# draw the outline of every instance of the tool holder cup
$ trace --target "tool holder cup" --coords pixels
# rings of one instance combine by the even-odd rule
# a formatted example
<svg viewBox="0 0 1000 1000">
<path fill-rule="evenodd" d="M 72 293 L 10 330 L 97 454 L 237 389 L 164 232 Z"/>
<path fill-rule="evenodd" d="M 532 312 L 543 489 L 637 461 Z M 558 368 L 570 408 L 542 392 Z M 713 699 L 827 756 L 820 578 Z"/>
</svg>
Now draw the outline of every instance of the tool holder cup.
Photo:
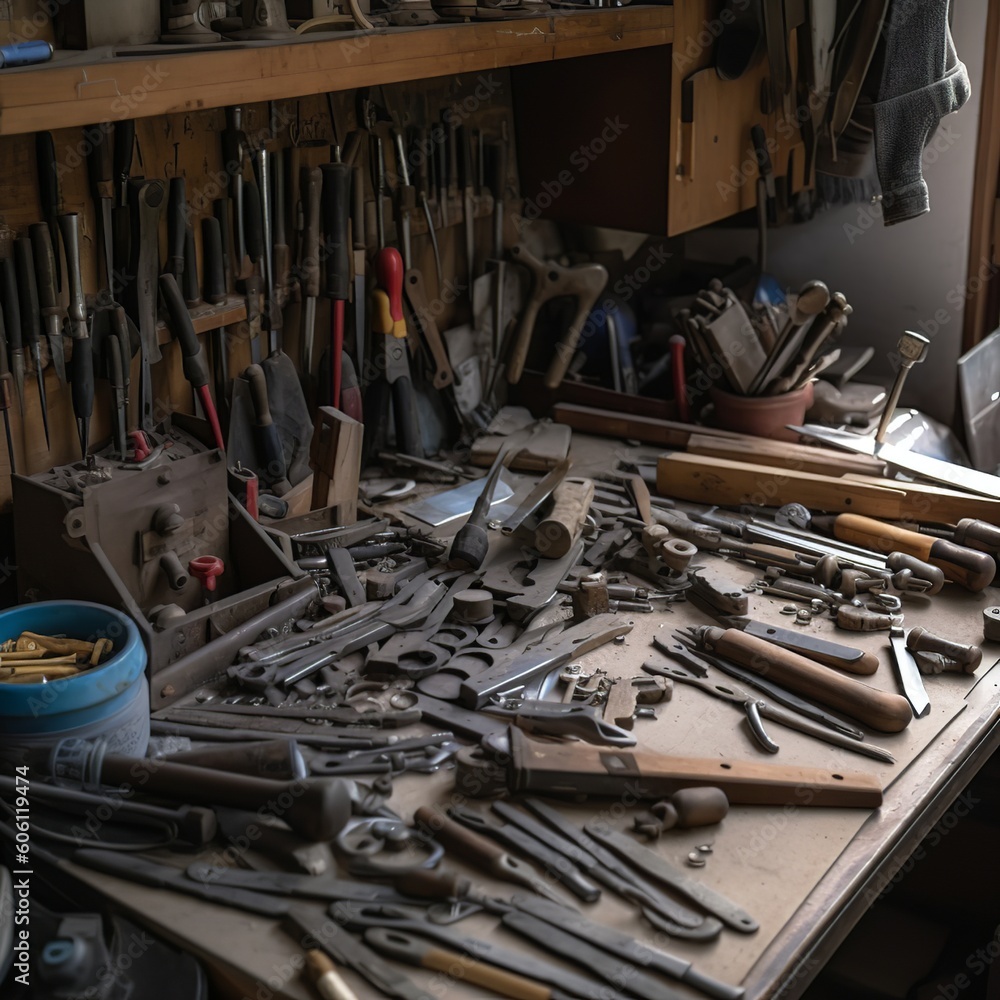
<svg viewBox="0 0 1000 1000">
<path fill-rule="evenodd" d="M 713 386 L 710 391 L 715 413 L 715 422 L 721 428 L 747 434 L 792 442 L 800 440 L 798 434 L 787 429 L 787 425 L 801 425 L 813 401 L 813 383 L 809 382 L 800 388 L 791 392 L 772 396 L 739 396 Z"/>
</svg>

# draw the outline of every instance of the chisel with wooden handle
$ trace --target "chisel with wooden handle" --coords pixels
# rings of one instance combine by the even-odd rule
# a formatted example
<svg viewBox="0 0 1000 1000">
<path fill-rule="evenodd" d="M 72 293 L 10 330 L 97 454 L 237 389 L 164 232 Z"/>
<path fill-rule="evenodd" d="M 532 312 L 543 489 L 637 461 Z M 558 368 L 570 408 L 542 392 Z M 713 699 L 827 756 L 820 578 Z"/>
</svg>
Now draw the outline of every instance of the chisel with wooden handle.
<svg viewBox="0 0 1000 1000">
<path fill-rule="evenodd" d="M 692 632 L 700 643 L 729 659 L 798 693 L 839 711 L 843 711 L 867 726 L 885 732 L 900 732 L 907 726 L 913 717 L 909 703 L 902 696 L 881 691 L 852 678 L 838 673 L 794 652 L 736 629 L 723 629 L 715 627 L 700 627 Z"/>
<path fill-rule="evenodd" d="M 922 534 L 871 518 L 846 512 L 833 518 L 813 518 L 813 527 L 831 530 L 836 538 L 885 553 L 900 552 L 911 555 L 943 570 L 948 579 L 973 592 L 979 592 L 991 583 L 997 571 L 996 562 L 990 554 L 979 550 L 965 547 L 949 540 Z"/>
</svg>

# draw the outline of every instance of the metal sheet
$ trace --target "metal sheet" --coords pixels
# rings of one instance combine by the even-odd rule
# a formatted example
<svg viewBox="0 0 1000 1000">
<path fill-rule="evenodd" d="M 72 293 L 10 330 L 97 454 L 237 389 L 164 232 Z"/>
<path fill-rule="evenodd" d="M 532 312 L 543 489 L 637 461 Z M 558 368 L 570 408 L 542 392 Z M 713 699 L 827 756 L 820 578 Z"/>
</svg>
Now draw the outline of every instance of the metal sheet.
<svg viewBox="0 0 1000 1000">
<path fill-rule="evenodd" d="M 401 508 L 401 512 L 424 522 L 434 527 L 439 527 L 453 520 L 470 514 L 477 499 L 483 491 L 484 479 L 477 479 L 434 496 L 420 500 Z M 516 508 L 516 504 L 505 504 L 514 494 L 514 490 L 501 473 L 495 489 L 493 501 L 490 508 L 490 518 L 506 519 Z"/>
<path fill-rule="evenodd" d="M 968 448 L 974 466 L 981 471 L 993 473 L 1000 469 L 1000 331 L 995 331 L 958 360 L 959 386 Z"/>
</svg>

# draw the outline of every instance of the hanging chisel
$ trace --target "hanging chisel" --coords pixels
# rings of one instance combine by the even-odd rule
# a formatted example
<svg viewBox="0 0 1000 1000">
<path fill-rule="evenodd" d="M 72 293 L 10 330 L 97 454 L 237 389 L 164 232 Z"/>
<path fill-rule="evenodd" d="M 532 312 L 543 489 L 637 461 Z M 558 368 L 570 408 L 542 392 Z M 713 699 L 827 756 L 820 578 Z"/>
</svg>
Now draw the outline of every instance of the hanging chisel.
<svg viewBox="0 0 1000 1000">
<path fill-rule="evenodd" d="M 109 136 L 109 125 L 101 124 L 86 129 L 88 179 L 95 208 L 98 241 L 105 272 L 105 287 L 112 290 L 114 283 L 114 273 L 112 227 L 112 210 L 114 203 L 113 157 Z"/>
<path fill-rule="evenodd" d="M 331 405 L 340 408 L 342 369 L 341 359 L 343 350 L 345 321 L 345 304 L 350 295 L 350 244 L 348 240 L 348 224 L 350 205 L 351 168 L 343 163 L 322 164 L 322 201 L 325 261 L 325 294 L 331 301 L 331 328 L 330 359 L 332 376 Z"/>
<path fill-rule="evenodd" d="M 61 384 L 66 385 L 65 355 L 62 334 L 62 319 L 63 311 L 59 303 L 56 285 L 54 251 L 48 226 L 43 223 L 35 223 L 28 228 L 32 246 L 41 314 L 49 347 L 49 352 L 53 367 Z"/>
<path fill-rule="evenodd" d="M 411 183 L 403 133 L 397 129 L 392 132 L 396 156 L 397 176 L 397 209 L 399 220 L 401 251 L 404 263 L 404 270 L 410 270 L 412 263 L 411 221 L 416 202 L 416 192 Z"/>
<path fill-rule="evenodd" d="M 221 228 L 216 217 L 202 218 L 202 240 L 204 260 L 204 297 L 210 304 L 217 305 L 227 298 Z M 211 332 L 211 344 L 212 364 L 216 406 L 224 427 L 228 427 L 229 404 L 228 399 L 229 376 L 228 371 L 228 348 L 225 328 L 220 326 Z"/>
<path fill-rule="evenodd" d="M 111 329 L 105 343 L 107 376 L 112 395 L 113 411 L 112 433 L 115 450 L 124 462 L 128 456 L 128 440 L 127 429 L 131 358 L 131 340 L 127 317 L 123 308 L 116 304 L 110 312 Z"/>
<path fill-rule="evenodd" d="M 459 181 L 462 191 L 468 290 L 468 295 L 471 302 L 475 270 L 475 246 L 474 181 L 471 149 L 468 136 L 464 126 L 458 126 L 453 134 L 454 140 L 459 144 L 460 166 L 460 176 Z"/>
<path fill-rule="evenodd" d="M 132 227 L 128 191 L 135 144 L 135 121 L 125 120 L 115 124 L 112 161 L 112 180 L 114 192 L 114 203 L 111 214 L 111 235 L 114 281 L 109 283 L 111 296 L 114 300 L 127 288 L 134 275 L 132 271 Z"/>
<path fill-rule="evenodd" d="M 16 459 L 11 431 L 9 411 L 11 403 L 9 371 L 4 311 L 0 307 L 0 409 L 3 413 L 4 426 L 6 438 L 10 470 L 11 474 L 16 474 Z"/>
<path fill-rule="evenodd" d="M 366 357 L 365 347 L 366 329 L 366 305 L 367 301 L 366 270 L 367 265 L 364 220 L 364 175 L 361 166 L 353 166 L 352 171 L 352 215 L 351 219 L 354 281 L 353 294 L 354 350 L 355 370 L 363 374 Z"/>
<path fill-rule="evenodd" d="M 24 418 L 24 394 L 25 366 L 22 340 L 20 306 L 18 298 L 15 266 L 13 259 L 0 259 L 0 276 L 2 280 L 3 304 L 7 335 L 9 343 L 9 357 L 17 394 L 20 414 Z"/>
<path fill-rule="evenodd" d="M 69 336 L 74 341 L 69 374 L 72 388 L 72 402 L 81 446 L 82 458 L 86 459 L 89 449 L 89 430 L 94 401 L 94 377 L 93 354 L 88 329 L 86 304 L 82 285 L 79 216 L 75 213 L 60 215 L 58 221 L 66 254 L 69 291 Z"/>
<path fill-rule="evenodd" d="M 135 121 L 131 119 L 126 119 L 115 123 L 114 134 L 112 171 L 115 188 L 115 201 L 116 207 L 123 207 L 128 205 L 128 186 L 133 160 L 135 141 Z"/>
<path fill-rule="evenodd" d="M 220 227 L 222 248 L 223 271 L 225 278 L 225 287 L 227 294 L 235 291 L 233 262 L 234 252 L 233 254 L 232 216 L 231 201 L 227 196 L 213 202 L 213 215 Z"/>
<path fill-rule="evenodd" d="M 440 255 L 434 220 L 429 201 L 430 153 L 430 141 L 427 128 L 415 128 L 413 133 L 411 158 L 415 165 L 414 174 L 416 191 L 427 225 L 427 232 L 431 243 L 435 264 L 436 281 L 440 288 L 442 277 Z"/>
<path fill-rule="evenodd" d="M 275 302 L 279 314 L 287 303 L 289 296 L 289 283 L 291 267 L 291 250 L 286 238 L 286 184 L 285 157 L 281 150 L 271 156 L 273 198 L 272 199 L 273 212 L 273 273 Z"/>
<path fill-rule="evenodd" d="M 50 448 L 50 440 L 44 375 L 40 347 L 40 310 L 34 268 L 32 244 L 29 238 L 19 238 L 15 242 L 14 246 L 22 329 L 22 342 L 31 354 L 35 368 L 43 425 L 47 448 Z"/>
<path fill-rule="evenodd" d="M 153 400 L 151 366 L 161 359 L 156 320 L 156 292 L 159 272 L 158 229 L 164 198 L 164 187 L 162 181 L 138 181 L 129 185 L 129 207 L 132 235 L 130 275 L 134 277 L 127 289 L 124 304 L 127 313 L 137 327 L 140 337 L 141 366 L 139 400 L 139 430 L 148 433 L 153 431 Z"/>
<path fill-rule="evenodd" d="M 265 148 L 260 148 L 254 158 L 254 170 L 257 181 L 256 187 L 259 203 L 261 247 L 260 255 L 262 275 L 264 281 L 265 303 L 263 313 L 269 341 L 269 353 L 280 351 L 281 341 L 282 319 L 281 311 L 275 300 L 275 288 L 273 258 L 272 199 L 271 187 L 272 177 L 272 160 L 270 151 Z M 248 200 L 248 207 L 253 199 L 252 193 Z M 252 190 L 248 188 L 245 197 Z"/>
<path fill-rule="evenodd" d="M 246 247 L 244 213 L 244 181 L 243 174 L 246 145 L 246 137 L 242 129 L 242 108 L 232 107 L 225 110 L 227 126 L 221 136 L 223 163 L 230 180 L 229 193 L 232 204 L 233 241 L 233 255 L 231 263 L 235 277 L 239 278 L 244 277 L 244 261 L 246 254 Z"/>
<path fill-rule="evenodd" d="M 306 380 L 312 377 L 316 318 L 316 305 L 320 289 L 320 265 L 319 252 L 321 195 L 323 176 L 319 167 L 302 166 L 300 173 L 300 195 L 302 207 L 303 227 L 299 250 L 298 273 L 303 301 L 302 314 L 301 347 L 302 371 Z"/>
<path fill-rule="evenodd" d="M 377 235 L 377 244 L 380 251 L 386 247 L 386 239 L 384 206 L 386 187 L 385 156 L 381 138 L 373 132 L 371 139 L 373 144 L 372 153 L 373 184 L 375 195 L 375 211 Z"/>
<path fill-rule="evenodd" d="M 169 182 L 167 232 L 168 244 L 166 272 L 180 280 L 185 270 L 185 250 L 188 208 L 186 197 L 186 186 L 184 177 L 172 177 Z"/>
<path fill-rule="evenodd" d="M 51 132 L 37 132 L 35 140 L 36 159 L 42 215 L 49 229 L 51 241 L 54 249 L 56 285 L 58 291 L 62 291 L 62 280 L 61 261 L 59 253 L 59 233 L 57 219 L 59 212 L 59 167 L 56 157 L 53 138 Z"/>
<path fill-rule="evenodd" d="M 160 291 L 167 309 L 171 331 L 182 348 L 184 374 L 199 398 L 217 448 L 224 452 L 225 446 L 216 410 L 208 385 L 208 375 L 201 348 L 189 313 L 175 278 L 172 274 L 166 273 L 159 278 Z"/>
<path fill-rule="evenodd" d="M 192 308 L 202 303 L 201 291 L 199 283 L 199 277 L 196 247 L 193 227 L 188 223 L 185 227 L 184 252 L 184 270 L 180 280 L 185 301 L 188 307 Z"/>
</svg>

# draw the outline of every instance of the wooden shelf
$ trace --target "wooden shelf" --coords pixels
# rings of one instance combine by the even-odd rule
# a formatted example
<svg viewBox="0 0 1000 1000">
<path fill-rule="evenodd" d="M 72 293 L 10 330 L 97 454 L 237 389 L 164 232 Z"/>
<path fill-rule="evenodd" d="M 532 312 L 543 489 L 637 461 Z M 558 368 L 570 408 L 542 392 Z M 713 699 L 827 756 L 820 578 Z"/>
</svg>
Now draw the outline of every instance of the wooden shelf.
<svg viewBox="0 0 1000 1000">
<path fill-rule="evenodd" d="M 475 72 L 595 54 L 671 44 L 675 12 L 668 6 L 631 7 L 583 12 L 555 12 L 531 18 L 344 33 L 317 41 L 313 35 L 289 43 L 259 44 L 247 48 L 160 55 L 153 48 L 140 55 L 85 63 L 76 56 L 40 67 L 5 72 L 0 94 L 0 136 L 281 99 L 367 86 Z M 550 101 L 554 95 L 540 95 L 540 99 Z"/>
</svg>

